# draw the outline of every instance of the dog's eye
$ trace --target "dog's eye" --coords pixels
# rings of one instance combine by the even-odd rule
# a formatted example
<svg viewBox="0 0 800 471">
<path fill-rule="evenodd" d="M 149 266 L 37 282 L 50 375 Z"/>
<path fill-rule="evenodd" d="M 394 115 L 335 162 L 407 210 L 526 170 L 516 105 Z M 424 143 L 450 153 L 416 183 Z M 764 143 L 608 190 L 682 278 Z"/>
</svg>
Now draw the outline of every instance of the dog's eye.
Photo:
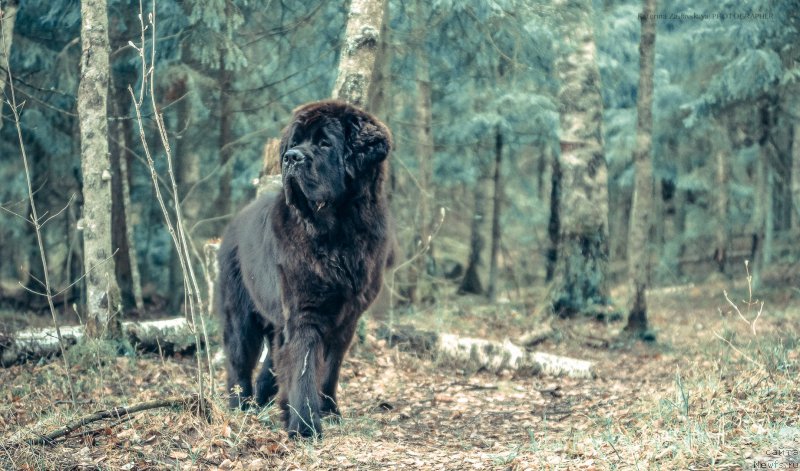
<svg viewBox="0 0 800 471">
<path fill-rule="evenodd" d="M 327 148 L 331 147 L 331 145 L 330 141 L 326 139 L 323 139 L 319 141 L 319 145 L 320 147 Z"/>
</svg>

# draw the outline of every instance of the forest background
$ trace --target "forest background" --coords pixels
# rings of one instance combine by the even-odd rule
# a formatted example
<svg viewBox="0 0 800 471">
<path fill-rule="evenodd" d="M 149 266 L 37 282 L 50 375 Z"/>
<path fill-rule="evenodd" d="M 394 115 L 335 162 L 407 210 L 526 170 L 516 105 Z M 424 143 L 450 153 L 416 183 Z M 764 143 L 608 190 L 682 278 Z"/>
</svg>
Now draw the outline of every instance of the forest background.
<svg viewBox="0 0 800 471">
<path fill-rule="evenodd" d="M 376 56 L 368 95 L 361 104 L 389 125 L 395 138 L 388 189 L 397 228 L 398 264 L 390 272 L 384 294 L 368 317 L 369 325 L 419 320 L 434 331 L 463 322 L 480 325 L 491 312 L 490 329 L 464 327 L 472 335 L 500 339 L 547 325 L 548 342 L 568 342 L 551 318 L 598 321 L 646 340 L 669 342 L 700 318 L 694 310 L 735 284 L 746 291 L 746 306 L 761 314 L 752 292 L 765 293 L 781 313 L 773 327 L 780 336 L 746 344 L 753 354 L 726 333 L 715 341 L 770 373 L 796 371 L 797 299 L 800 220 L 800 9 L 794 1 L 702 2 L 604 1 L 452 0 L 408 2 L 379 1 L 382 27 L 361 36 Z M 109 51 L 107 101 L 107 196 L 111 253 L 104 255 L 120 294 L 115 320 L 136 321 L 178 316 L 193 310 L 185 262 L 206 273 L 205 245 L 221 235 L 226 223 L 276 171 L 275 143 L 296 105 L 331 97 L 349 44 L 345 35 L 351 5 L 345 3 L 235 0 L 161 0 L 140 9 L 139 2 L 107 1 Z M 26 328 L 52 325 L 54 311 L 63 325 L 87 322 L 94 296 L 86 267 L 89 187 L 82 161 L 79 85 L 87 64 L 82 56 L 82 9 L 93 1 L 4 1 L 0 58 L 0 180 L 0 344 Z M 168 218 L 180 207 L 186 254 L 176 249 L 157 191 L 165 197 Z M 680 308 L 688 317 L 673 324 L 671 302 L 678 300 L 691 304 Z M 780 350 L 783 361 L 762 359 L 764 343 Z M 214 317 L 198 311 L 208 321 L 213 345 L 217 342 Z M 676 293 L 649 303 L 647 293 Z M 169 141 L 174 187 L 163 140 Z M 754 337 L 757 325 L 748 312 L 746 319 Z M 154 75 L 142 73 L 143 54 Z M 619 345 L 603 336 L 600 346 Z M 580 348 L 564 352 L 583 358 Z M 194 295 L 206 295 L 203 281 Z M 797 395 L 795 383 L 783 392 Z M 34 205 L 40 218 L 31 224 Z"/>
</svg>

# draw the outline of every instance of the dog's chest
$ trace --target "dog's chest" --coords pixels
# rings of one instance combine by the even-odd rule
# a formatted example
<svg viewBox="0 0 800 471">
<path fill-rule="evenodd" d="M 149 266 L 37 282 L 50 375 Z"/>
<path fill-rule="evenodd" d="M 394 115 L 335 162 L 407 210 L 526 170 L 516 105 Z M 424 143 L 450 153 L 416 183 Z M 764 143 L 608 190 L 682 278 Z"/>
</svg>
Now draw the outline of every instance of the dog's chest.
<svg viewBox="0 0 800 471">
<path fill-rule="evenodd" d="M 347 293 L 351 295 L 357 294 L 363 284 L 368 272 L 367 261 L 362 252 L 355 250 L 351 247 L 344 247 L 331 250 L 318 250 L 313 255 L 313 261 L 308 268 L 321 283 L 329 286 L 329 288 L 338 291 L 342 294 Z"/>
</svg>

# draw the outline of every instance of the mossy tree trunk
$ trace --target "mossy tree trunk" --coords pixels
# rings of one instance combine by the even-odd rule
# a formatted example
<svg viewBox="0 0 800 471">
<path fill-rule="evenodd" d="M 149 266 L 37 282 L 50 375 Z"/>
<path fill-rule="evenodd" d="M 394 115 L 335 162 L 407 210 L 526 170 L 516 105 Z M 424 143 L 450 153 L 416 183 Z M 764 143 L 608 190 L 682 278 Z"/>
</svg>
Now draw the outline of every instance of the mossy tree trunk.
<svg viewBox="0 0 800 471">
<path fill-rule="evenodd" d="M 550 300 L 554 310 L 559 316 L 569 316 L 577 313 L 596 314 L 607 311 L 609 301 L 607 285 L 608 243 L 608 208 L 607 165 L 604 155 L 602 137 L 602 104 L 596 48 L 592 28 L 592 5 L 588 0 L 560 0 L 555 7 L 563 13 L 561 35 L 565 49 L 559 56 L 556 66 L 561 83 L 559 99 L 561 105 L 560 154 L 560 195 L 556 206 L 559 222 L 557 252 Z"/>
<path fill-rule="evenodd" d="M 80 224 L 83 233 L 86 294 L 86 311 L 87 333 L 92 336 L 120 337 L 120 297 L 115 276 L 115 264 L 111 241 L 111 175 L 109 158 L 107 100 L 109 80 L 109 47 L 107 5 L 105 0 L 81 0 L 81 41 L 82 49 L 80 78 L 77 101 L 77 107 L 80 124 L 81 152 L 81 166 L 83 181 L 83 212 Z"/>
<path fill-rule="evenodd" d="M 633 157 L 635 175 L 633 197 L 629 222 L 629 231 L 627 256 L 631 293 L 630 308 L 626 330 L 633 333 L 644 333 L 648 328 L 646 291 L 649 284 L 649 237 L 651 230 L 651 216 L 653 209 L 653 167 L 651 155 L 652 145 L 652 115 L 653 81 L 656 32 L 656 20 L 652 16 L 656 10 L 656 0 L 644 0 L 642 13 L 640 17 L 641 22 L 640 55 L 640 74 L 637 98 L 637 129 L 636 146 Z"/>
</svg>

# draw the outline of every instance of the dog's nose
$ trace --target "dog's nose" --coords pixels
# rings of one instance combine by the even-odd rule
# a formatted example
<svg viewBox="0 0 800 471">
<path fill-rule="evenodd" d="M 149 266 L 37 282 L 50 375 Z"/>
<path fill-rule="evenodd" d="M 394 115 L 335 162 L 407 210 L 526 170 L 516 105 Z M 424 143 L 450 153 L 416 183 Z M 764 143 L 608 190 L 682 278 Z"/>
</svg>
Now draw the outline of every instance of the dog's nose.
<svg viewBox="0 0 800 471">
<path fill-rule="evenodd" d="M 283 160 L 285 164 L 290 162 L 295 163 L 300 163 L 304 161 L 305 157 L 302 152 L 294 149 L 289 149 L 284 155 Z"/>
</svg>

